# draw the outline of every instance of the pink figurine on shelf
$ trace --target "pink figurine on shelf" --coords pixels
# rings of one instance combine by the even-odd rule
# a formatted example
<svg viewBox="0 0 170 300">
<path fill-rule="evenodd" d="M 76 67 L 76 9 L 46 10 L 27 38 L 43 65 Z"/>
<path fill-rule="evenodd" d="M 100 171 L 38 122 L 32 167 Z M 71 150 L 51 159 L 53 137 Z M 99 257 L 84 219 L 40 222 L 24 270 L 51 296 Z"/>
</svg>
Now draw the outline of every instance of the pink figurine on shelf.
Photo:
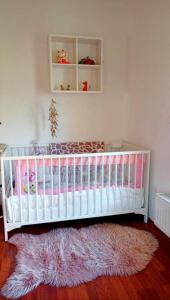
<svg viewBox="0 0 170 300">
<path fill-rule="evenodd" d="M 88 89 L 88 82 L 87 81 L 83 81 L 82 83 L 83 87 L 82 89 L 83 91 L 87 91 Z"/>
</svg>

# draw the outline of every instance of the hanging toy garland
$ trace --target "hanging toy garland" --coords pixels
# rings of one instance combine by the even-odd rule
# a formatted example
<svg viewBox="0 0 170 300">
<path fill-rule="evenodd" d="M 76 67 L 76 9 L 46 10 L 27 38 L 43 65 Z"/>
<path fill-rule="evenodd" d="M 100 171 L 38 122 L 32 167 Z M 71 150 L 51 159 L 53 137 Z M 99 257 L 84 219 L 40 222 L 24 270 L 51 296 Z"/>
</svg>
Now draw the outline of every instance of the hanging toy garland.
<svg viewBox="0 0 170 300">
<path fill-rule="evenodd" d="M 51 123 L 50 128 L 52 138 L 57 137 L 58 122 L 57 120 L 58 114 L 56 108 L 56 102 L 53 98 L 51 101 L 51 104 L 49 110 L 49 119 L 48 119 L 50 122 Z"/>
</svg>

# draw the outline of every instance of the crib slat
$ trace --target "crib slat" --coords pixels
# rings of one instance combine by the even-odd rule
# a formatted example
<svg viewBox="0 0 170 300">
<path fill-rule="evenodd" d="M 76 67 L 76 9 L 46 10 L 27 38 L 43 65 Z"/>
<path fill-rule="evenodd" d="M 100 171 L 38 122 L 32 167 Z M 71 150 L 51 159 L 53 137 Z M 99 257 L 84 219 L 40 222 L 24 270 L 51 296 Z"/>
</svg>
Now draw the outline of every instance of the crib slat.
<svg viewBox="0 0 170 300">
<path fill-rule="evenodd" d="M 95 158 L 95 165 L 94 169 L 95 167 L 94 173 L 95 171 L 95 177 L 94 182 L 95 180 L 94 194 L 94 214 L 96 214 L 96 202 L 97 194 L 96 196 L 97 192 L 97 155 Z"/>
<path fill-rule="evenodd" d="M 5 162 L 2 158 L 1 165 L 1 172 L 2 188 L 2 197 L 3 213 L 4 229 L 4 233 L 5 241 L 9 240 L 8 239 L 7 221 L 7 215 L 6 198 L 6 183 L 5 178 L 6 174 L 5 169 Z M 14 221 L 16 220 L 12 219 L 13 222 L 16 222 Z M 13 215 L 12 216 L 13 218 Z"/>
<path fill-rule="evenodd" d="M 45 197 L 45 159 L 44 158 L 42 159 L 43 165 L 43 194 Z"/>
<path fill-rule="evenodd" d="M 131 210 L 131 202 L 130 191 L 131 177 L 131 166 L 130 162 L 131 156 L 129 153 L 128 158 L 128 210 L 130 208 Z"/>
<path fill-rule="evenodd" d="M 22 217 L 22 213 L 21 198 L 22 189 L 21 184 L 22 186 L 21 179 L 21 162 L 19 159 L 18 164 L 18 169 L 19 183 L 19 205 L 20 217 L 21 223 L 23 219 Z"/>
<path fill-rule="evenodd" d="M 115 202 L 116 204 L 115 197 L 116 199 L 115 193 L 117 193 L 117 176 L 118 172 L 117 171 L 118 167 L 117 162 L 117 155 L 115 155 L 115 186 L 113 196 L 114 194 L 113 201 L 113 205 L 115 210 Z"/>
<path fill-rule="evenodd" d="M 87 182 L 88 188 L 86 191 L 87 195 L 87 216 L 89 212 L 89 205 L 90 191 L 90 157 L 88 157 L 88 178 Z"/>
<path fill-rule="evenodd" d="M 102 156 L 102 162 L 101 175 L 102 179 L 101 177 L 101 191 L 100 204 L 100 209 L 102 214 L 103 210 L 103 195 L 104 181 L 104 156 Z"/>
<path fill-rule="evenodd" d="M 10 159 L 9 163 L 10 161 L 10 186 L 11 192 L 11 196 L 12 198 L 14 194 L 13 187 L 13 182 L 12 167 L 12 162 Z M 12 217 L 13 223 L 15 221 L 15 217 L 14 212 L 15 211 L 14 206 L 14 201 L 11 201 L 12 209 Z"/>
<path fill-rule="evenodd" d="M 53 178 L 53 160 L 51 157 L 50 162 L 51 170 L 50 168 L 51 178 L 51 219 L 55 218 L 54 217 L 54 193 Z"/>
<path fill-rule="evenodd" d="M 44 219 L 46 219 L 46 206 L 45 203 L 46 205 L 45 198 L 45 193 L 46 195 L 45 186 L 45 160 L 43 157 L 43 205 L 44 215 Z"/>
<path fill-rule="evenodd" d="M 140 180 L 140 186 L 142 189 L 143 185 L 143 173 L 144 165 L 143 167 L 144 161 L 144 154 L 142 154 L 142 158 L 141 167 L 141 172 L 140 177 L 141 175 Z"/>
<path fill-rule="evenodd" d="M 128 188 L 130 188 L 130 184 L 131 180 L 130 181 L 131 177 L 131 166 L 130 162 L 131 156 L 129 153 L 128 160 Z"/>
<path fill-rule="evenodd" d="M 115 157 L 115 185 L 117 188 L 117 167 L 118 169 L 117 162 L 117 154 Z"/>
<path fill-rule="evenodd" d="M 109 211 L 110 203 L 110 197 L 111 183 L 111 156 L 109 156 L 108 159 L 108 190 L 107 205 L 107 211 Z"/>
<path fill-rule="evenodd" d="M 135 166 L 134 179 L 134 187 L 136 190 L 136 182 L 137 168 L 137 154 L 135 154 Z"/>
<path fill-rule="evenodd" d="M 68 215 L 68 158 L 66 158 L 66 208 L 65 206 L 66 210 L 65 208 L 66 217 L 67 219 Z"/>
<path fill-rule="evenodd" d="M 75 172 L 76 168 L 75 157 L 73 159 L 73 216 L 75 216 L 75 188 L 76 180 L 75 182 L 76 177 L 76 173 Z"/>
<path fill-rule="evenodd" d="M 37 170 L 38 172 L 37 164 L 37 160 L 35 157 L 34 161 L 35 167 L 35 187 L 36 193 L 35 197 L 36 205 L 36 220 L 38 221 L 39 220 L 38 207 L 38 180 L 37 175 L 38 177 Z"/>
<path fill-rule="evenodd" d="M 14 193 L 13 192 L 13 181 L 12 168 L 12 164 L 11 160 L 9 161 L 10 165 L 10 186 L 11 194 L 12 198 Z"/>
<path fill-rule="evenodd" d="M 83 160 L 81 156 L 80 163 L 80 169 L 81 183 L 81 187 L 80 194 L 81 192 L 80 197 L 80 216 L 82 216 L 82 199 L 83 195 L 82 197 L 83 193 Z"/>
<path fill-rule="evenodd" d="M 135 176 L 134 181 L 134 197 L 135 209 L 136 207 L 136 190 L 137 186 L 136 188 L 136 182 L 137 168 L 137 154 L 135 154 L 135 167 L 134 178 Z"/>
<path fill-rule="evenodd" d="M 122 155 L 122 189 L 124 186 L 124 155 Z"/>
<path fill-rule="evenodd" d="M 121 155 L 121 163 L 120 161 L 122 170 L 121 175 L 121 182 L 120 197 L 120 206 L 121 212 L 123 210 L 123 206 L 126 204 L 123 202 L 124 197 L 122 197 L 124 182 L 124 155 Z"/>
<path fill-rule="evenodd" d="M 125 158 L 124 154 L 122 155 L 121 156 L 121 182 L 120 186 L 121 184 L 120 192 L 121 190 L 120 195 L 120 204 L 121 212 L 122 210 L 127 208 L 126 198 L 124 196 L 124 187 L 125 171 Z"/>
<path fill-rule="evenodd" d="M 28 222 L 30 222 L 30 194 L 29 179 L 29 168 L 28 159 L 27 157 L 26 163 L 26 167 L 27 181 L 27 198 L 28 212 Z"/>
<path fill-rule="evenodd" d="M 58 218 L 60 218 L 60 202 L 61 198 L 60 200 L 61 194 L 61 160 L 59 157 L 58 166 L 58 186 L 59 190 L 58 199 Z"/>
<path fill-rule="evenodd" d="M 145 213 L 144 220 L 146 224 L 148 220 L 148 202 L 149 198 L 148 200 L 149 192 L 149 178 L 150 162 L 150 152 L 146 154 L 145 155 L 144 175 L 144 187 L 145 185 L 144 194 L 144 201 Z"/>
</svg>

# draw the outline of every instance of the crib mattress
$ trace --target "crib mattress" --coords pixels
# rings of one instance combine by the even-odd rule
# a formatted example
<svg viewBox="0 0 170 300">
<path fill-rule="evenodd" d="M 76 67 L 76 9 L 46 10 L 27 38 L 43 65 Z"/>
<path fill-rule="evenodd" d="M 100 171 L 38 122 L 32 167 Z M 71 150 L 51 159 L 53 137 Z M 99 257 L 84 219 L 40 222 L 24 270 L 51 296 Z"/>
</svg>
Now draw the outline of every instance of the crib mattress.
<svg viewBox="0 0 170 300">
<path fill-rule="evenodd" d="M 116 212 L 131 211 L 143 207 L 144 203 L 144 188 L 139 188 L 135 189 L 122 187 L 106 187 L 104 188 L 99 188 L 65 193 L 61 193 L 53 196 L 49 195 L 31 195 L 11 196 L 6 200 L 7 218 L 8 222 L 18 222 L 25 223 L 49 221 L 65 219 L 73 218 L 98 216 L 106 214 L 111 214 Z"/>
</svg>

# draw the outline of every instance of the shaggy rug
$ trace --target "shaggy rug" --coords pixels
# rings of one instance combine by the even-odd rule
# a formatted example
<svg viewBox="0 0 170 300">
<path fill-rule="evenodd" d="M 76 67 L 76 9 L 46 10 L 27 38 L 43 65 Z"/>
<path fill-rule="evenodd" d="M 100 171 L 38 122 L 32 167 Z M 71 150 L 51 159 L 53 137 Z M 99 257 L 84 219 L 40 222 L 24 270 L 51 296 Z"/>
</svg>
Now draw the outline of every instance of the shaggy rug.
<svg viewBox="0 0 170 300">
<path fill-rule="evenodd" d="M 1 290 L 2 295 L 8 298 L 17 298 L 27 293 L 38 286 L 41 283 L 58 286 L 74 286 L 91 280 L 102 275 L 130 275 L 135 273 L 144 269 L 151 259 L 154 252 L 158 247 L 158 242 L 154 236 L 150 233 L 145 231 L 109 223 L 104 223 L 78 229 L 70 228 L 63 228 L 54 230 L 40 235 L 22 234 L 16 234 L 8 241 L 17 246 L 18 250 L 16 258 L 16 267 L 14 272 L 9 278 Z"/>
</svg>

